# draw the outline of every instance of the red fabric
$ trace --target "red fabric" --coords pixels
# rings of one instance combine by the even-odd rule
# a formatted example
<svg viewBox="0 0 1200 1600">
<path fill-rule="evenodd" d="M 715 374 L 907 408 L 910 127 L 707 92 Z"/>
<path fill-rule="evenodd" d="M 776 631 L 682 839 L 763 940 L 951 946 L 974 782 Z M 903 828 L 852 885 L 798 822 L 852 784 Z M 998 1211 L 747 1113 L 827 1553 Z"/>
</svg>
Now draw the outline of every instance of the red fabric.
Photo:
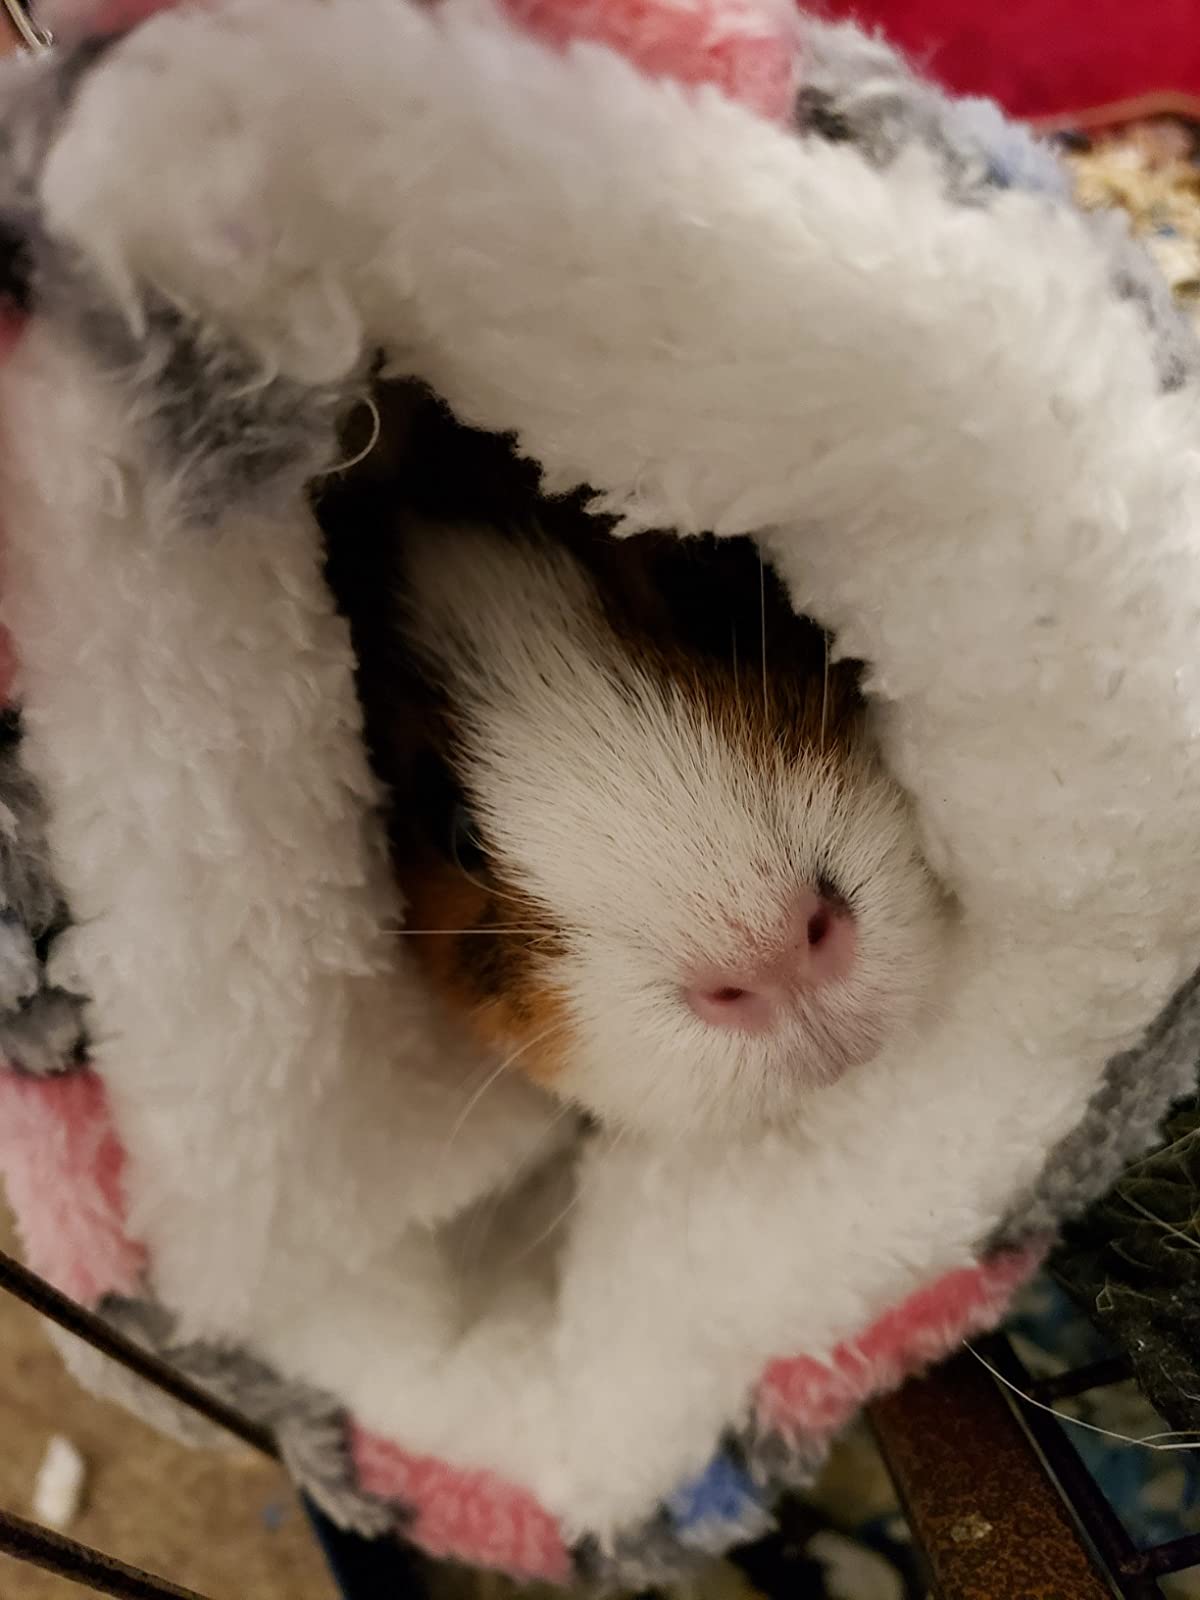
<svg viewBox="0 0 1200 1600">
<path fill-rule="evenodd" d="M 936 79 L 955 92 L 994 98 L 1013 115 L 1033 119 L 1058 118 L 1160 93 L 1200 99 L 1200 7 L 1195 0 L 986 0 L 814 0 L 814 10 L 880 29 Z"/>
</svg>

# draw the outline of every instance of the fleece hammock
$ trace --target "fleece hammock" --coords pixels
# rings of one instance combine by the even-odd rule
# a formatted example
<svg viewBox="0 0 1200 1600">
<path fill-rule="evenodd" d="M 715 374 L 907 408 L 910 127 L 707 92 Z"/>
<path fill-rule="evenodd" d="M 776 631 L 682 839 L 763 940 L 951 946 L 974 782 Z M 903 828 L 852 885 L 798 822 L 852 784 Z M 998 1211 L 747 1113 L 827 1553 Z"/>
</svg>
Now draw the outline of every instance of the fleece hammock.
<svg viewBox="0 0 1200 1600">
<path fill-rule="evenodd" d="M 32 1267 L 271 1429 L 296 1478 L 336 1521 L 442 1554 L 556 1582 L 655 1582 L 765 1529 L 779 1495 L 812 1479 L 829 1440 L 865 1400 L 995 1320 L 1061 1225 L 1105 1191 L 1192 1079 L 1200 1028 L 1200 738 L 1200 352 L 1153 266 L 1117 221 L 1078 212 L 1055 158 L 985 103 L 947 99 L 862 34 L 747 3 L 498 7 L 480 0 L 215 0 L 77 16 L 45 58 L 6 64 L 0 92 L 7 340 L 0 389 L 6 704 L 0 771 L 0 1160 Z M 355 686 L 355 619 L 336 605 L 312 489 L 346 463 L 346 427 L 381 376 L 438 395 L 460 427 L 510 437 L 551 496 L 586 488 L 614 529 L 753 536 L 792 598 L 865 668 L 865 699 L 887 767 L 906 791 L 953 929 L 937 1008 L 918 1031 L 807 1100 L 797 1121 L 708 1153 L 638 1135 L 569 1148 L 576 1199 L 546 1275 L 517 1268 L 466 1312 L 440 1246 L 460 1215 L 521 1171 L 559 1115 L 551 1098 L 510 1074 L 461 1122 L 481 1061 L 454 1048 L 406 947 Z M 66 1353 L 87 1382 L 103 1376 L 74 1344 Z"/>
</svg>

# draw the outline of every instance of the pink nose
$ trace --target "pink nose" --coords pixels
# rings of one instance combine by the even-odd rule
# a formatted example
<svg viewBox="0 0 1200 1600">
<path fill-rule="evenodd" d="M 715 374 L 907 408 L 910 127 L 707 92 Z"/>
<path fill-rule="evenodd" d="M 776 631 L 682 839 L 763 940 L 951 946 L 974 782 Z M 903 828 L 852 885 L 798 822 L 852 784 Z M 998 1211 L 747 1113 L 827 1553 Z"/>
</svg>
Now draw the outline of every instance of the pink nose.
<svg viewBox="0 0 1200 1600">
<path fill-rule="evenodd" d="M 802 892 L 793 907 L 782 943 L 767 957 L 736 969 L 708 973 L 684 992 L 687 1003 L 699 1019 L 713 1026 L 753 1033 L 769 1028 L 784 1009 L 800 995 L 847 976 L 853 967 L 857 934 L 852 913 L 844 904 L 811 890 Z"/>
</svg>

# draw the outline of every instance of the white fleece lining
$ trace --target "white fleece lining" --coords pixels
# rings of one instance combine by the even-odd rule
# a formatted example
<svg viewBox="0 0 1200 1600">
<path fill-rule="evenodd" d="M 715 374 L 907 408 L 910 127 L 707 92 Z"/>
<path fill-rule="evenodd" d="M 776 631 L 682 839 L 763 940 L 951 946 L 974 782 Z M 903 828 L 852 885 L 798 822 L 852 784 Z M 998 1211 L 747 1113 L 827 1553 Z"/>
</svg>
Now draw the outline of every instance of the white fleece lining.
<svg viewBox="0 0 1200 1600">
<path fill-rule="evenodd" d="M 51 222 L 120 283 L 147 279 L 253 344 L 270 366 L 313 379 L 351 370 L 367 341 L 383 341 L 474 422 L 519 432 L 556 486 L 591 480 L 634 525 L 760 531 L 799 602 L 869 660 L 890 762 L 915 798 L 931 858 L 964 903 L 964 930 L 940 1015 L 914 1050 L 889 1054 L 816 1097 L 796 1132 L 698 1152 L 629 1140 L 591 1156 L 554 1303 L 525 1281 L 464 1338 L 435 1238 L 403 1220 L 453 1206 L 422 1159 L 444 1102 L 419 1106 L 400 1066 L 429 1060 L 428 1016 L 377 930 L 391 899 L 358 842 L 356 821 L 369 801 L 344 638 L 319 581 L 314 528 L 296 508 L 201 540 L 137 487 L 138 449 L 104 390 L 47 329 L 35 330 L 1 381 L 9 435 L 6 607 L 23 665 L 31 762 L 53 800 L 56 868 L 82 923 L 73 952 L 102 1023 L 99 1057 L 128 1151 L 135 1222 L 151 1244 L 157 1287 L 194 1329 L 247 1337 L 271 1362 L 344 1398 L 364 1424 L 456 1463 L 491 1467 L 532 1488 L 571 1528 L 616 1529 L 703 1464 L 770 1356 L 827 1351 L 932 1274 L 963 1263 L 1083 1109 L 1109 1055 L 1130 1045 L 1200 956 L 1198 423 L 1193 394 L 1162 398 L 1133 312 L 1113 304 L 1096 247 L 1073 217 L 1014 193 L 989 212 L 949 207 L 930 165 L 914 157 L 881 176 L 841 148 L 800 144 L 717 97 L 648 82 L 598 48 L 552 55 L 456 0 L 432 14 L 391 0 L 242 0 L 148 22 L 86 84 L 45 179 Z M 525 1107 L 494 1112 L 515 1141 Z"/>
<path fill-rule="evenodd" d="M 55 848 L 68 866 L 75 922 L 56 958 L 80 976 L 100 1018 L 95 1048 L 130 1155 L 131 1230 L 151 1243 L 158 1286 L 196 1332 L 237 1327 L 266 1283 L 324 1231 L 333 1233 L 346 1270 L 364 1271 L 381 1245 L 413 1220 L 448 1217 L 544 1148 L 558 1108 L 519 1079 L 505 1076 L 456 1131 L 462 1100 L 489 1065 L 438 1026 L 406 970 L 399 911 L 372 809 L 378 799 L 362 745 L 348 634 L 320 577 L 320 538 L 307 509 L 284 506 L 277 521 L 238 519 L 215 537 L 170 526 L 136 478 L 137 450 L 114 397 L 46 327 L 35 328 L 4 377 L 7 417 L 5 618 L 25 642 L 19 687 L 28 728 L 27 760 L 55 801 Z M 199 1250 L 186 1241 L 207 1194 L 234 1208 Z M 453 1160 L 440 1156 L 453 1130 Z"/>
</svg>

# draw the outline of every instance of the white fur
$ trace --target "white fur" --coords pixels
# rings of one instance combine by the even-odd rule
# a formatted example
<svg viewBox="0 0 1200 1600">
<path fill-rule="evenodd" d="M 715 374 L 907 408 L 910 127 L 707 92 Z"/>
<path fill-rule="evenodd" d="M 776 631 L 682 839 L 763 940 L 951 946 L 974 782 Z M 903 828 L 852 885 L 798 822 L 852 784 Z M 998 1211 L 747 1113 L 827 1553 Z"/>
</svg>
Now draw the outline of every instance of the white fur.
<svg viewBox="0 0 1200 1600">
<path fill-rule="evenodd" d="M 455 1461 L 490 1466 L 532 1487 L 573 1526 L 616 1527 L 701 1464 L 770 1355 L 827 1349 L 929 1275 L 963 1262 L 1081 1111 L 1107 1057 L 1131 1043 L 1200 953 L 1198 424 L 1193 393 L 1161 398 L 1135 312 L 1114 305 L 1094 240 L 1040 199 L 1011 193 L 988 211 L 947 206 L 932 166 L 916 155 L 876 174 L 847 150 L 795 142 L 718 98 L 645 81 L 599 48 L 547 53 L 452 0 L 433 13 L 388 0 L 235 0 L 149 22 L 87 82 L 45 179 L 51 221 L 119 285 L 144 276 L 251 342 L 267 365 L 307 377 L 344 374 L 379 340 L 476 422 L 518 432 L 555 484 L 597 483 L 632 526 L 761 530 L 800 603 L 869 660 L 889 763 L 911 793 L 929 856 L 964 908 L 942 1013 L 921 1038 L 813 1097 L 800 1128 L 696 1145 L 630 1136 L 587 1157 L 556 1294 L 514 1267 L 506 1295 L 465 1332 L 437 1236 L 392 1227 L 406 1206 L 408 1089 L 394 1077 L 377 1018 L 421 1048 L 414 994 L 391 1008 L 369 958 L 369 1016 L 349 1013 L 348 950 L 370 949 L 379 903 L 346 839 L 345 772 L 364 801 L 344 642 L 326 611 L 304 522 L 238 527 L 213 550 L 155 535 L 134 499 L 123 515 L 98 506 L 92 462 L 129 453 L 99 394 L 41 336 L 4 380 L 26 492 L 9 485 L 13 627 L 26 660 L 32 748 L 57 810 L 53 841 L 62 878 L 85 922 L 79 955 L 109 1036 L 102 1060 L 132 1160 L 130 1187 L 168 1296 L 192 1322 L 251 1336 L 269 1358 L 344 1397 L 366 1424 Z"/>
<path fill-rule="evenodd" d="M 461 765 L 487 838 L 510 878 L 528 892 L 565 934 L 566 953 L 548 963 L 545 978 L 563 997 L 569 1041 L 554 1086 L 618 1125 L 630 1124 L 676 1138 L 696 1130 L 794 1116 L 813 1086 L 873 1056 L 884 1041 L 909 1036 L 925 1005 L 941 942 L 939 897 L 918 855 L 904 802 L 863 739 L 849 756 L 813 749 L 804 763 L 762 750 L 755 761 L 726 737 L 682 683 L 664 684 L 613 638 L 579 565 L 554 547 L 512 542 L 487 531 L 411 524 L 403 530 L 410 589 L 406 630 L 450 692 L 462 745 Z M 853 973 L 808 995 L 802 1008 L 764 1036 L 725 1032 L 696 1020 L 682 998 L 697 973 L 743 968 L 777 943 L 792 898 L 824 876 L 853 894 L 857 942 Z M 761 692 L 749 670 L 746 694 Z"/>
</svg>

